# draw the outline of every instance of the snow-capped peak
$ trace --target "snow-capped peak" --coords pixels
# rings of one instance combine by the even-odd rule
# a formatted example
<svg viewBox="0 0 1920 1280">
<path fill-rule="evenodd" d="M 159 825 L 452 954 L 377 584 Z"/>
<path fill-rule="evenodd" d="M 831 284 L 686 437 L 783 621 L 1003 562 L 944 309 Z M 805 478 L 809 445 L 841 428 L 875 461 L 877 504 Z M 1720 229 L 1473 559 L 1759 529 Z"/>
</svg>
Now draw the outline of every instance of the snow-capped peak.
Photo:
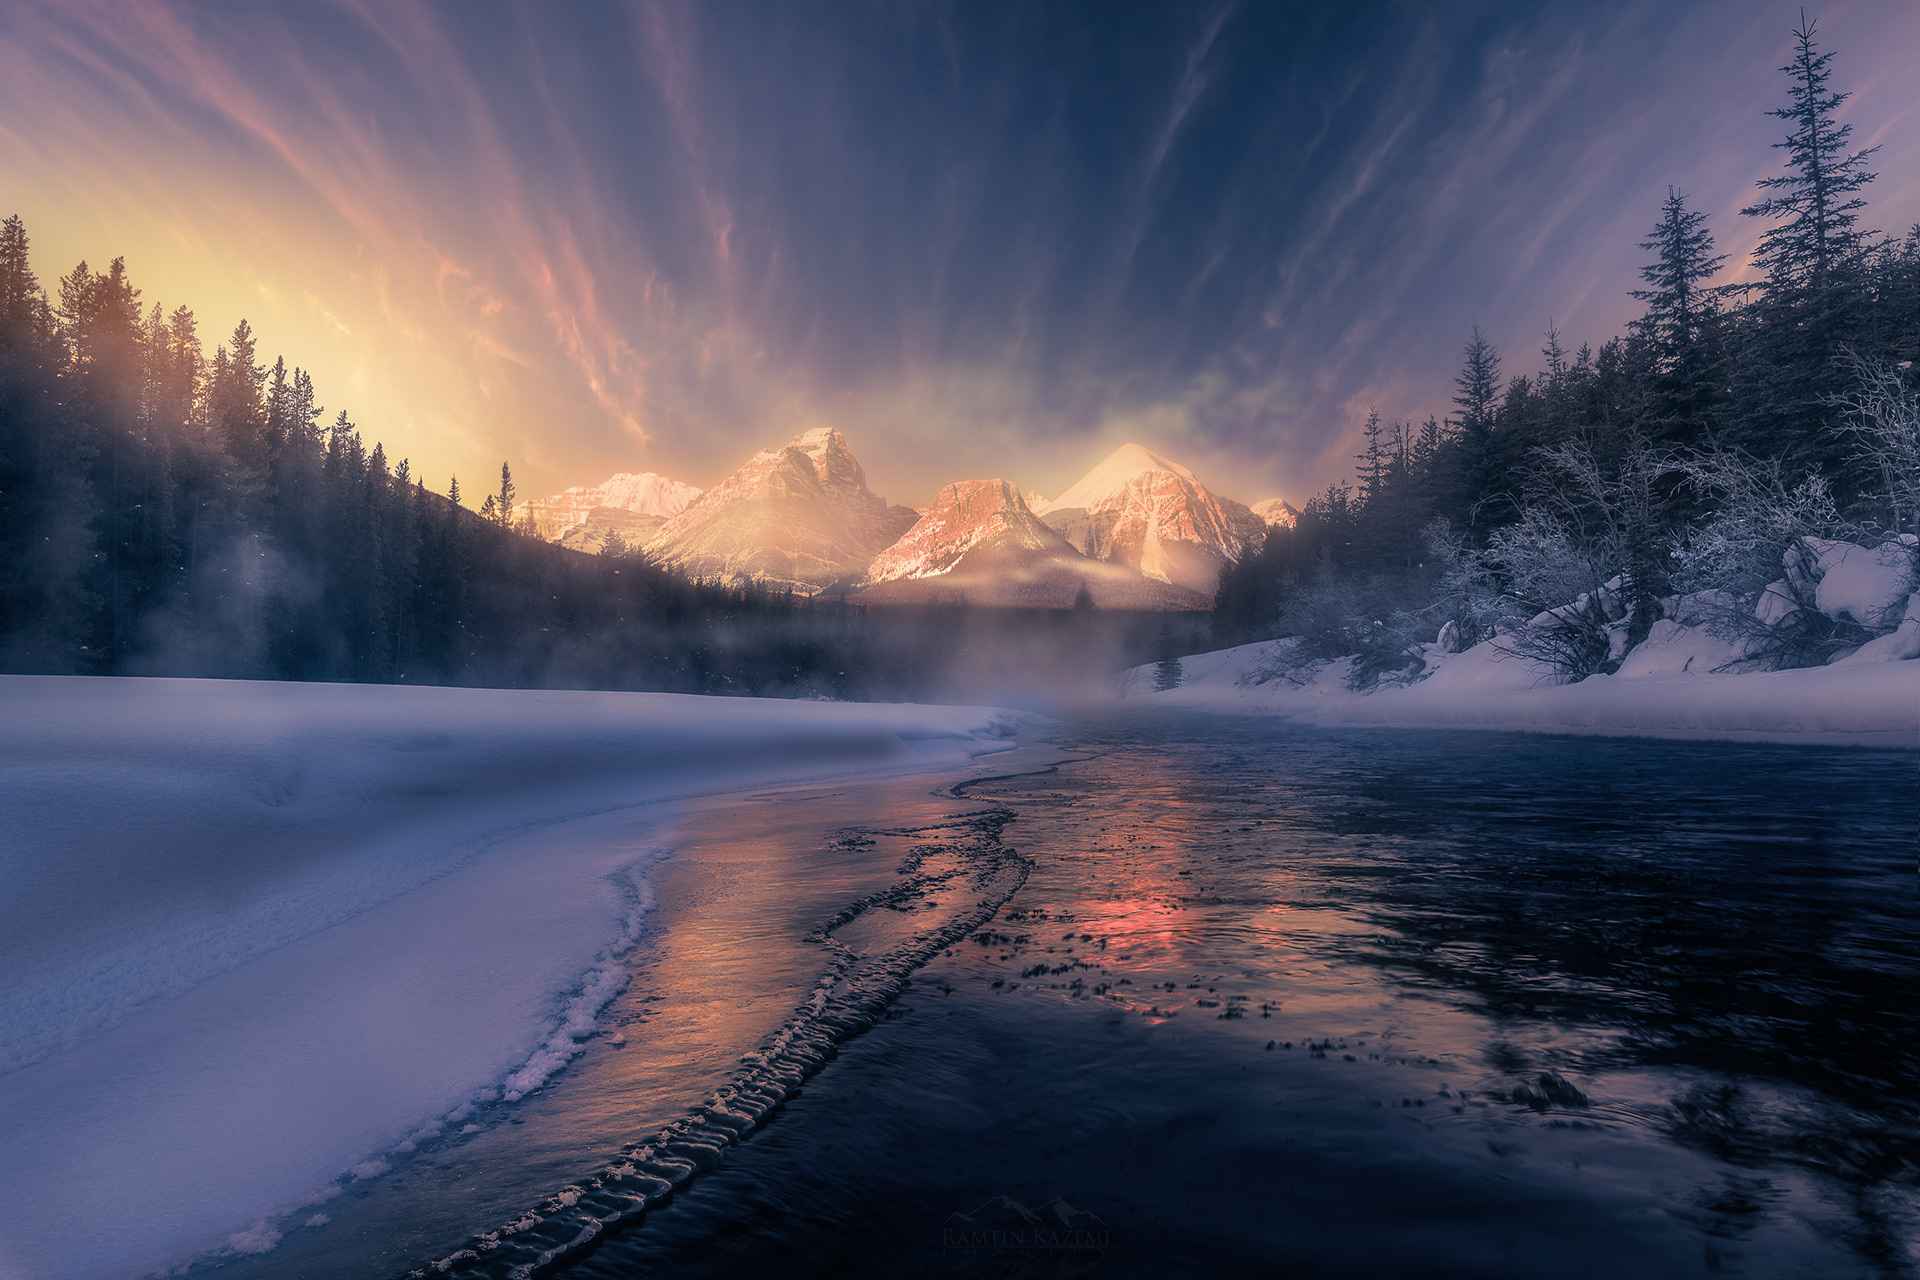
<svg viewBox="0 0 1920 1280">
<path fill-rule="evenodd" d="M 1197 485 L 1199 481 L 1190 470 L 1137 444 L 1127 443 L 1116 449 L 1064 493 L 1047 504 L 1048 511 L 1073 507 L 1092 508 L 1119 494 L 1144 473 L 1164 471 Z"/>
<path fill-rule="evenodd" d="M 1268 525 L 1289 528 L 1295 527 L 1299 514 L 1298 509 L 1280 498 L 1269 498 L 1252 504 L 1250 509 Z"/>
<path fill-rule="evenodd" d="M 1265 524 L 1244 505 L 1211 493 L 1189 469 L 1131 442 L 1120 447 L 1045 508 L 1044 520 L 1080 551 L 1093 558 L 1125 565 L 1151 577 L 1211 595 L 1222 565 L 1238 556 L 1253 540 L 1264 535 Z"/>
<path fill-rule="evenodd" d="M 1017 488 L 998 478 L 959 482 L 941 487 L 928 509 L 906 535 L 874 559 L 867 573 L 870 582 L 929 577 L 951 571 L 968 552 L 978 548 L 996 551 L 1018 550 L 1073 557 L 1076 553 L 1064 539 L 1032 514 Z"/>
<path fill-rule="evenodd" d="M 893 542 L 914 523 L 914 513 L 888 504 L 867 489 L 865 474 L 839 429 L 825 426 L 800 433 L 783 446 L 762 451 L 664 525 L 647 548 L 660 561 L 692 576 L 761 581 L 814 591 L 860 575 L 876 553 Z"/>
</svg>

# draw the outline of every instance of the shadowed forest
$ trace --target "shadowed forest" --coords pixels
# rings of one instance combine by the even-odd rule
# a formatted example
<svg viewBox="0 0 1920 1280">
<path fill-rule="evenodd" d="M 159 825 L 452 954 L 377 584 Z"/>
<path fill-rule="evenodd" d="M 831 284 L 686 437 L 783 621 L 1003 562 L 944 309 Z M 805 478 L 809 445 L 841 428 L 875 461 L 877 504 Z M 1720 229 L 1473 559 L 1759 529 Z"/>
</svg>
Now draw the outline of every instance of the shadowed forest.
<svg viewBox="0 0 1920 1280">
<path fill-rule="evenodd" d="M 510 471 L 469 511 L 456 480 L 442 493 L 364 438 L 344 410 L 328 418 L 310 376 L 280 357 L 268 364 L 244 319 L 207 355 L 195 314 L 144 301 L 120 258 L 99 272 L 83 262 L 45 288 L 31 265 L 27 227 L 10 217 L 0 235 L 0 671 L 572 686 L 849 697 L 905 697 L 1091 682 L 1174 649 L 1300 634 L 1310 656 L 1359 655 L 1354 677 L 1365 684 L 1409 667 L 1422 640 L 1459 649 L 1552 609 L 1559 621 L 1532 641 L 1567 676 L 1602 671 L 1684 595 L 1724 630 L 1750 626 L 1754 603 L 1800 538 L 1911 539 L 1920 505 L 1920 227 L 1890 236 L 1864 226 L 1872 150 L 1852 150 L 1829 63 L 1807 26 L 1787 74 L 1782 170 L 1743 213 L 1766 223 L 1751 284 L 1711 285 L 1726 263 L 1705 220 L 1676 189 L 1651 219 L 1639 317 L 1622 336 L 1569 352 L 1549 325 L 1537 373 L 1506 378 L 1501 355 L 1475 330 L 1448 414 L 1418 422 L 1369 419 L 1356 482 L 1331 487 L 1222 575 L 1207 638 L 1196 622 L 1085 611 L 863 609 L 842 600 L 686 581 L 618 544 L 593 557 L 542 542 L 516 523 Z M 1807 607 L 1800 630 L 1768 630 L 1772 665 L 1820 663 L 1867 634 Z"/>
<path fill-rule="evenodd" d="M 1549 324 L 1536 373 L 1504 377 L 1502 356 L 1476 330 L 1467 343 L 1450 415 L 1415 422 L 1368 419 L 1356 482 L 1332 486 L 1307 503 L 1294 529 L 1279 529 L 1222 574 L 1213 617 L 1221 645 L 1285 635 L 1303 637 L 1303 657 L 1358 655 L 1353 677 L 1362 686 L 1407 668 L 1423 640 L 1457 651 L 1493 635 L 1513 635 L 1515 650 L 1575 678 L 1607 670 L 1659 620 L 1680 608 L 1728 637 L 1752 641 L 1755 666 L 1811 666 L 1859 645 L 1870 633 L 1813 607 L 1810 581 L 1782 571 L 1783 561 L 1813 538 L 1913 544 L 1920 498 L 1920 224 L 1893 236 L 1863 226 L 1872 149 L 1855 150 L 1835 113 L 1848 96 L 1830 86 L 1832 53 L 1819 51 L 1810 23 L 1797 31 L 1779 148 L 1786 164 L 1741 214 L 1765 223 L 1750 283 L 1711 285 L 1726 262 L 1704 217 L 1674 188 L 1652 221 L 1637 299 L 1646 309 L 1624 335 L 1570 352 Z M 1754 602 L 1774 580 L 1798 611 L 1786 628 L 1755 618 Z M 1551 610 L 1553 626 L 1527 625 Z"/>
</svg>

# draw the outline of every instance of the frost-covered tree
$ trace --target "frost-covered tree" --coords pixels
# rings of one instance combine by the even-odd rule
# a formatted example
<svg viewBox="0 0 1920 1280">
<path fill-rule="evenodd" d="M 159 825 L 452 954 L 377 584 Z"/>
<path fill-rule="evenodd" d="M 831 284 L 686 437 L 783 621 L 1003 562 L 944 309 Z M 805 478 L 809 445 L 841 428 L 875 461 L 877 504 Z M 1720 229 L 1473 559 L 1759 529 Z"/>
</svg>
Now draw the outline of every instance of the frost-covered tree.
<svg viewBox="0 0 1920 1280">
<path fill-rule="evenodd" d="M 1840 411 L 1842 428 L 1854 446 L 1853 458 L 1869 481 L 1862 500 L 1879 508 L 1873 519 L 1887 531 L 1896 535 L 1920 530 L 1920 389 L 1916 389 L 1910 370 L 1883 359 L 1868 359 L 1849 352 L 1844 359 L 1855 385 L 1835 399 L 1835 407 Z"/>
</svg>

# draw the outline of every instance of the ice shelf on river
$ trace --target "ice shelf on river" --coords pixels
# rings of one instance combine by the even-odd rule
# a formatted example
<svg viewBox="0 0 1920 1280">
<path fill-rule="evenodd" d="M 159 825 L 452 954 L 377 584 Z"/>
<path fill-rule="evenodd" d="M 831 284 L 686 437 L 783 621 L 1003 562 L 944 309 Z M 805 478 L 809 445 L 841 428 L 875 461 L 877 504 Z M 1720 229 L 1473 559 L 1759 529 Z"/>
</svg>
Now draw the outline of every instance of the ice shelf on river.
<svg viewBox="0 0 1920 1280">
<path fill-rule="evenodd" d="M 622 979 L 618 955 L 636 939 L 651 900 L 643 871 L 662 851 L 591 817 L 641 804 L 812 777 L 958 765 L 1008 746 L 1018 717 L 978 707 L 841 704 L 620 693 L 510 691 L 221 681 L 0 676 L 0 1037 L 0 1278 L 141 1276 L 216 1252 L 262 1252 L 305 1221 L 325 1222 L 324 1201 L 346 1180 L 378 1176 L 409 1140 L 459 1128 L 463 1107 L 533 1088 L 566 1060 Z"/>
</svg>

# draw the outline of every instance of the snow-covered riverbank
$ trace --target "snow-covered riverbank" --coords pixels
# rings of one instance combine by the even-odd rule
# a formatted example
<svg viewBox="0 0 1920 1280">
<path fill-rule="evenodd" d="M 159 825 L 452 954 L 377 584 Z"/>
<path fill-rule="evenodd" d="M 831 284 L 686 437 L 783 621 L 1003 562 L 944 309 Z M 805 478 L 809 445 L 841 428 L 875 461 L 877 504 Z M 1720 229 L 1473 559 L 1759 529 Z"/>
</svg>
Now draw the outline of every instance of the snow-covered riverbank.
<svg viewBox="0 0 1920 1280">
<path fill-rule="evenodd" d="M 1676 628 L 1656 635 L 1629 657 L 1620 672 L 1562 685 L 1540 664 L 1503 654 L 1493 641 L 1458 654 L 1429 653 L 1425 677 L 1414 683 L 1357 693 L 1347 687 L 1348 662 L 1299 663 L 1291 657 L 1293 640 L 1269 641 L 1183 657 L 1178 688 L 1157 692 L 1155 666 L 1133 668 L 1122 677 L 1125 697 L 1138 702 L 1280 716 L 1312 724 L 1479 728 L 1522 731 L 1920 748 L 1920 661 L 1871 662 L 1787 671 L 1721 674 L 1710 671 L 1715 654 L 1696 656 L 1688 646 L 1712 646 L 1712 638 Z"/>
<path fill-rule="evenodd" d="M 385 1152 L 461 1123 L 465 1106 L 532 1088 L 565 1062 L 621 979 L 617 955 L 638 936 L 651 901 L 643 871 L 662 852 L 628 811 L 635 806 L 798 779 L 948 767 L 1009 746 L 1017 717 L 981 708 L 808 703 L 641 694 L 468 690 L 238 682 L 0 677 L 0 1039 L 0 1277 L 140 1276 L 216 1250 L 261 1250 L 321 1207 L 338 1180 L 383 1173 Z"/>
</svg>

